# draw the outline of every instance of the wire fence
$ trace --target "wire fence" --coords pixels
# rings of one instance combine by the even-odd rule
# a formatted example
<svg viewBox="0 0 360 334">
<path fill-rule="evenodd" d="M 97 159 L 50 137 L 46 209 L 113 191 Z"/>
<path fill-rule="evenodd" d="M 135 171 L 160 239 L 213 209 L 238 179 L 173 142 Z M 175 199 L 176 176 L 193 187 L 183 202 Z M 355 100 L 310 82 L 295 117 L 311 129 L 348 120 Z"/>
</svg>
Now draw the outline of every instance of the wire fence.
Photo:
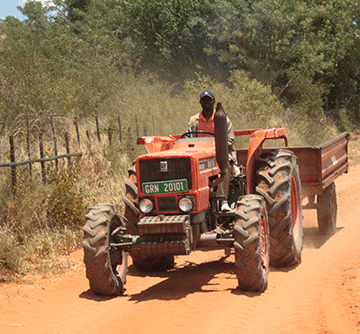
<svg viewBox="0 0 360 334">
<path fill-rule="evenodd" d="M 91 144 L 94 140 L 92 135 L 94 131 L 85 130 L 88 150 L 81 150 L 82 138 L 80 134 L 80 129 L 77 117 L 73 121 L 75 136 L 70 137 L 70 131 L 66 131 L 64 135 L 64 140 L 61 137 L 57 136 L 53 116 L 50 119 L 51 136 L 44 140 L 44 124 L 41 130 L 35 131 L 37 134 L 38 148 L 35 154 L 34 145 L 34 131 L 30 128 L 31 120 L 26 120 L 26 131 L 19 131 L 16 133 L 26 133 L 25 138 L 26 144 L 25 155 L 28 159 L 17 161 L 16 158 L 18 155 L 24 157 L 24 152 L 15 145 L 15 135 L 9 136 L 9 162 L 0 162 L 0 167 L 10 167 L 11 173 L 11 182 L 14 192 L 17 186 L 17 167 L 27 165 L 31 178 L 33 171 L 33 164 L 40 163 L 41 176 L 43 183 L 47 182 L 46 167 L 45 162 L 55 161 L 56 168 L 60 159 L 67 159 L 67 164 L 68 168 L 72 167 L 72 158 L 95 154 L 96 152 L 91 149 Z M 128 128 L 124 137 L 120 115 L 117 118 L 117 129 L 114 124 L 106 129 L 101 129 L 100 124 L 99 117 L 95 116 L 95 128 L 96 140 L 100 143 L 107 140 L 107 145 L 112 146 L 116 140 L 120 150 L 133 150 L 133 132 L 135 132 L 136 138 L 140 136 L 140 131 L 136 115 L 135 118 L 135 129 Z M 49 147 L 49 138 L 53 139 L 51 144 L 53 147 L 51 156 L 45 156 L 44 143 Z M 60 155 L 58 142 L 64 141 L 66 153 Z M 72 149 L 70 143 L 76 144 L 76 148 Z M 144 126 L 144 135 L 147 135 L 147 130 Z M 125 138 L 127 142 L 125 146 L 123 143 Z M 16 154 L 19 150 L 21 154 Z M 5 155 L 1 158 L 5 160 Z M 152 130 L 155 131 L 155 125 Z M 24 136 L 20 136 L 24 140 Z M 23 147 L 23 144 L 18 145 Z"/>
</svg>

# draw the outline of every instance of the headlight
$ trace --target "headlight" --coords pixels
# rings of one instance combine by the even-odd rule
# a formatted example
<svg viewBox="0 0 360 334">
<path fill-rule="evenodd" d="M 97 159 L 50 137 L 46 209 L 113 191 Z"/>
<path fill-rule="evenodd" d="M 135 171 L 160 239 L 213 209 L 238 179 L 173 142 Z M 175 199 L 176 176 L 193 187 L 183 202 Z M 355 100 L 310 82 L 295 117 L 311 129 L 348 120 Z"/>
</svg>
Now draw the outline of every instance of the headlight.
<svg viewBox="0 0 360 334">
<path fill-rule="evenodd" d="M 142 213 L 146 214 L 150 213 L 153 209 L 154 208 L 154 204 L 153 201 L 147 198 L 145 198 L 140 201 L 139 207 Z"/>
<path fill-rule="evenodd" d="M 187 213 L 189 212 L 193 209 L 194 205 L 194 204 L 193 200 L 189 197 L 183 197 L 178 201 L 179 209 L 183 212 Z"/>
</svg>

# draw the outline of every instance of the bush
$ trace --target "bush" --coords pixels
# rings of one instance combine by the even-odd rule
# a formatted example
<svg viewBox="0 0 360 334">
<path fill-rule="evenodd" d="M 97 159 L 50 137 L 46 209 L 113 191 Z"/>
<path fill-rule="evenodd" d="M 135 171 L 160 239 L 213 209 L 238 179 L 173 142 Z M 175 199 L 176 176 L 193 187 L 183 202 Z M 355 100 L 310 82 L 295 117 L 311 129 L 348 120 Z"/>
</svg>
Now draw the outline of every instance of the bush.
<svg viewBox="0 0 360 334">
<path fill-rule="evenodd" d="M 75 185 L 78 181 L 79 175 L 78 166 L 71 169 L 63 171 L 58 171 L 55 173 L 51 182 L 53 190 L 48 200 L 48 216 L 52 226 L 56 225 L 57 226 L 80 227 L 83 223 L 85 211 L 83 196 L 76 191 Z"/>
</svg>

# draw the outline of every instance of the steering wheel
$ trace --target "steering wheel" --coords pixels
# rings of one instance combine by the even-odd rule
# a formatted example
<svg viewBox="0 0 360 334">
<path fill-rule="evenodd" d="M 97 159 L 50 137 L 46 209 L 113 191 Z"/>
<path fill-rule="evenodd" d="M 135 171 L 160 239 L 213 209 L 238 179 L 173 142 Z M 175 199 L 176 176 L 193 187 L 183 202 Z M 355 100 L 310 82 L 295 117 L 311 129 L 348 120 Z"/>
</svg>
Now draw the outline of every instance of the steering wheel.
<svg viewBox="0 0 360 334">
<path fill-rule="evenodd" d="M 206 131 L 189 131 L 187 132 L 186 132 L 181 135 L 181 139 L 185 137 L 191 138 L 189 137 L 193 134 L 208 134 L 214 136 L 216 135 L 212 132 Z"/>
</svg>

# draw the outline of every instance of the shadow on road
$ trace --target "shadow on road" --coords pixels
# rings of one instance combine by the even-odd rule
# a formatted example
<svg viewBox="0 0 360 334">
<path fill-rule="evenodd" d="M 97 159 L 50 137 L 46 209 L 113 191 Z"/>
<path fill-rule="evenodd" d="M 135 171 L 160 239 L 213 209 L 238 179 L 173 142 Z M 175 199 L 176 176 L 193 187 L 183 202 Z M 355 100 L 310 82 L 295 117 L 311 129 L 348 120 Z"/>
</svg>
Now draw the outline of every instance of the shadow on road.
<svg viewBox="0 0 360 334">
<path fill-rule="evenodd" d="M 131 295 L 127 295 L 125 290 L 124 296 L 128 297 L 130 301 L 141 302 L 157 299 L 160 300 L 178 300 L 197 292 L 207 293 L 218 292 L 219 288 L 217 283 L 210 283 L 218 274 L 229 274 L 228 279 L 236 280 L 234 261 L 229 261 L 228 256 L 225 256 L 220 259 L 215 261 L 200 263 L 200 264 L 189 261 L 176 265 L 174 269 L 155 272 L 147 272 L 139 270 L 134 266 L 130 264 L 128 274 L 130 280 L 133 277 L 154 277 L 164 279 L 160 282 L 155 284 L 136 294 Z M 304 227 L 303 246 L 306 248 L 320 249 L 332 236 L 325 236 L 319 234 L 318 228 L 314 227 Z M 100 302 L 110 300 L 117 296 L 106 296 L 94 294 L 90 289 L 80 294 L 80 298 L 83 298 Z M 249 297 L 254 297 L 262 294 L 257 292 L 248 292 L 240 290 L 236 288 L 229 288 L 232 294 L 241 295 L 245 295 Z M 297 268 L 295 267 L 270 267 L 270 272 L 282 271 L 287 272 Z M 338 228 L 336 233 L 342 229 Z"/>
<path fill-rule="evenodd" d="M 87 289 L 89 290 L 83 292 L 78 296 L 81 298 L 96 301 L 101 302 L 110 300 L 114 298 L 116 298 L 119 296 L 112 296 L 95 294 L 91 289 Z"/>
<path fill-rule="evenodd" d="M 130 296 L 130 301 L 142 302 L 144 301 L 157 299 L 164 300 L 178 300 L 183 298 L 190 294 L 198 292 L 206 293 L 219 291 L 217 283 L 209 283 L 216 275 L 226 273 L 234 275 L 234 264 L 231 262 L 225 262 L 223 258 L 219 260 L 198 264 L 188 261 L 179 268 L 174 268 L 173 270 L 153 273 L 145 273 L 138 270 L 132 265 L 129 269 L 129 275 L 142 276 L 162 277 L 166 279 L 138 293 Z"/>
</svg>

